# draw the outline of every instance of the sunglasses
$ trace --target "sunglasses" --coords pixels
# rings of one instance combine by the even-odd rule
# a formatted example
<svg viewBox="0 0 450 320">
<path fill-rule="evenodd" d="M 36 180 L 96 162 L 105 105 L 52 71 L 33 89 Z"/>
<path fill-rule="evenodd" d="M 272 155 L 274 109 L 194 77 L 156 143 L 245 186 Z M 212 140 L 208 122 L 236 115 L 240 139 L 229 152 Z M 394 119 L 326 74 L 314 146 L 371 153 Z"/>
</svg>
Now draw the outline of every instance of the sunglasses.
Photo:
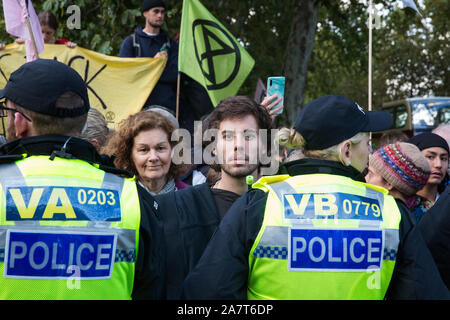
<svg viewBox="0 0 450 320">
<path fill-rule="evenodd" d="M 33 121 L 26 115 L 22 112 L 16 109 L 6 107 L 3 103 L 0 103 L 0 117 L 5 118 L 8 116 L 7 112 L 8 110 L 11 111 L 19 113 L 27 120 L 31 122 Z"/>
</svg>

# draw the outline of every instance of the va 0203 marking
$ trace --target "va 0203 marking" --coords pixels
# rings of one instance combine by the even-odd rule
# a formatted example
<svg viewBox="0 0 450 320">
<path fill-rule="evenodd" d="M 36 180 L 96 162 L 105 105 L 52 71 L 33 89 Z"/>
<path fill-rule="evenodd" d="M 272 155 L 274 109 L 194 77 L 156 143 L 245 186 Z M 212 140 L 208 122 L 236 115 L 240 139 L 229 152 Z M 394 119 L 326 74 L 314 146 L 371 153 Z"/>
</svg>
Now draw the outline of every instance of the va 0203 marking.
<svg viewBox="0 0 450 320">
<path fill-rule="evenodd" d="M 6 189 L 6 219 L 11 221 L 26 220 L 82 220 L 105 221 L 120 221 L 121 219 L 119 194 L 117 190 L 90 188 L 78 187 L 63 187 L 41 186 L 39 187 L 10 187 Z"/>
</svg>

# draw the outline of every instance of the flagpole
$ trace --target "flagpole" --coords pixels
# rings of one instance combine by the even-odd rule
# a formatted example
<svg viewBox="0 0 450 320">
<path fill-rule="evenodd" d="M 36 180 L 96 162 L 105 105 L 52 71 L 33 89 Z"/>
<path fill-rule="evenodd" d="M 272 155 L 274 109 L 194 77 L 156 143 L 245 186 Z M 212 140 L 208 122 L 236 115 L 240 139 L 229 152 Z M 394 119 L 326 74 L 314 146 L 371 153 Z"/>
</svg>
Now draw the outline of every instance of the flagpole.
<svg viewBox="0 0 450 320">
<path fill-rule="evenodd" d="M 39 59 L 39 55 L 37 47 L 34 36 L 33 34 L 31 25 L 27 16 L 26 21 L 27 27 L 29 31 L 31 38 L 33 46 L 33 48 L 35 52 L 36 58 Z"/>
<path fill-rule="evenodd" d="M 177 86 L 176 103 L 176 119 L 179 120 L 179 106 L 180 90 L 180 73 L 178 73 L 177 82 Z"/>
<path fill-rule="evenodd" d="M 21 9 L 24 9 L 26 11 L 27 15 L 25 19 L 26 24 L 32 41 L 34 51 L 37 59 L 39 59 L 39 55 L 38 52 L 37 47 L 32 29 L 29 19 L 29 14 L 26 2 L 24 3 L 26 7 Z M 18 0 L 17 1 L 20 7 L 22 7 L 21 2 Z"/>
<path fill-rule="evenodd" d="M 372 0 L 369 0 L 369 20 L 368 24 L 369 32 L 368 55 L 368 110 L 371 111 L 372 109 L 372 35 L 373 23 L 372 25 L 373 18 L 372 13 L 373 9 L 373 5 Z"/>
</svg>

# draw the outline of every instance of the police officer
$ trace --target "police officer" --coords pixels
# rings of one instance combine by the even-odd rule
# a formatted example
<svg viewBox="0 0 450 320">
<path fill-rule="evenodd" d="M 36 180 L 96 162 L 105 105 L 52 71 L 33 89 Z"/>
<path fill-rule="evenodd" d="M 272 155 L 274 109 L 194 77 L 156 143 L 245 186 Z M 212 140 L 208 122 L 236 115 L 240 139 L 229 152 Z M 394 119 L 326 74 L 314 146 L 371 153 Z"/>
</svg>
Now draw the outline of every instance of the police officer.
<svg viewBox="0 0 450 320">
<path fill-rule="evenodd" d="M 383 299 L 449 298 L 448 291 L 443 284 L 430 254 L 418 230 L 414 228 L 409 217 L 403 216 L 395 202 L 385 189 L 364 183 L 362 172 L 366 167 L 370 150 L 368 132 L 384 130 L 391 126 L 392 118 L 387 112 L 366 112 L 353 101 L 341 96 L 332 95 L 319 98 L 310 103 L 299 113 L 293 129 L 280 130 L 279 140 L 290 148 L 301 147 L 306 158 L 287 163 L 281 170 L 282 175 L 261 178 L 250 191 L 237 200 L 226 215 L 194 270 L 189 274 L 184 284 L 184 297 L 191 299 Z"/>
<path fill-rule="evenodd" d="M 2 116 L 7 116 L 9 142 L 0 148 L 0 278 L 0 299 L 158 299 L 164 296 L 164 252 L 162 228 L 153 198 L 139 187 L 127 172 L 114 168 L 110 160 L 99 155 L 93 145 L 76 137 L 82 132 L 90 106 L 85 82 L 73 69 L 57 61 L 43 59 L 27 63 L 11 74 L 10 79 L 4 89 L 0 91 L 0 98 L 6 98 L 6 104 L 1 106 Z"/>
</svg>

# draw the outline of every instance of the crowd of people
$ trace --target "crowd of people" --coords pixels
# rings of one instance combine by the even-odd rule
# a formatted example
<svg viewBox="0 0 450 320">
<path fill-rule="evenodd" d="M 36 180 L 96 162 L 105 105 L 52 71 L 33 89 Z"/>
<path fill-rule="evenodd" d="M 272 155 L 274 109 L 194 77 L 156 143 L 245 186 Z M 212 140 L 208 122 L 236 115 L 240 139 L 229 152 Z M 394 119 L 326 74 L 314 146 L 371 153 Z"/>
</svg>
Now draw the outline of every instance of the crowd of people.
<svg viewBox="0 0 450 320">
<path fill-rule="evenodd" d="M 224 99 L 202 119 L 203 133 L 213 130 L 217 133 L 210 143 L 186 151 L 188 160 L 180 164 L 173 160 L 180 140 L 172 139 L 181 126 L 174 114 L 169 87 L 154 90 L 142 110 L 123 119 L 116 129 L 109 128 L 102 114 L 90 106 L 85 82 L 73 69 L 55 60 L 38 59 L 24 64 L 14 72 L 0 93 L 2 121 L 6 130 L 6 138 L 0 147 L 0 263 L 4 271 L 0 278 L 0 299 L 414 299 L 450 299 L 450 223 L 449 152 L 450 124 L 443 124 L 431 132 L 409 137 L 401 133 L 384 133 L 375 145 L 368 133 L 389 130 L 393 117 L 385 111 L 366 111 L 355 102 L 341 95 L 327 95 L 311 101 L 299 113 L 291 128 L 278 128 L 276 136 L 265 134 L 275 127 L 277 96 L 268 97 L 260 104 L 245 96 L 234 96 Z M 168 55 L 177 45 L 160 30 L 164 20 L 165 4 L 159 0 L 145 0 L 141 8 L 147 23 L 124 41 L 120 56 L 143 56 Z M 251 160 L 260 152 L 280 160 L 278 173 L 264 176 L 262 163 Z M 198 151 L 215 159 L 212 163 L 193 161 Z M 67 279 L 80 281 L 79 287 L 68 286 Z M 271 148 L 276 139 L 282 148 Z M 162 87 L 166 85 L 164 75 L 159 82 Z M 159 44 L 149 51 L 152 40 Z"/>
</svg>

